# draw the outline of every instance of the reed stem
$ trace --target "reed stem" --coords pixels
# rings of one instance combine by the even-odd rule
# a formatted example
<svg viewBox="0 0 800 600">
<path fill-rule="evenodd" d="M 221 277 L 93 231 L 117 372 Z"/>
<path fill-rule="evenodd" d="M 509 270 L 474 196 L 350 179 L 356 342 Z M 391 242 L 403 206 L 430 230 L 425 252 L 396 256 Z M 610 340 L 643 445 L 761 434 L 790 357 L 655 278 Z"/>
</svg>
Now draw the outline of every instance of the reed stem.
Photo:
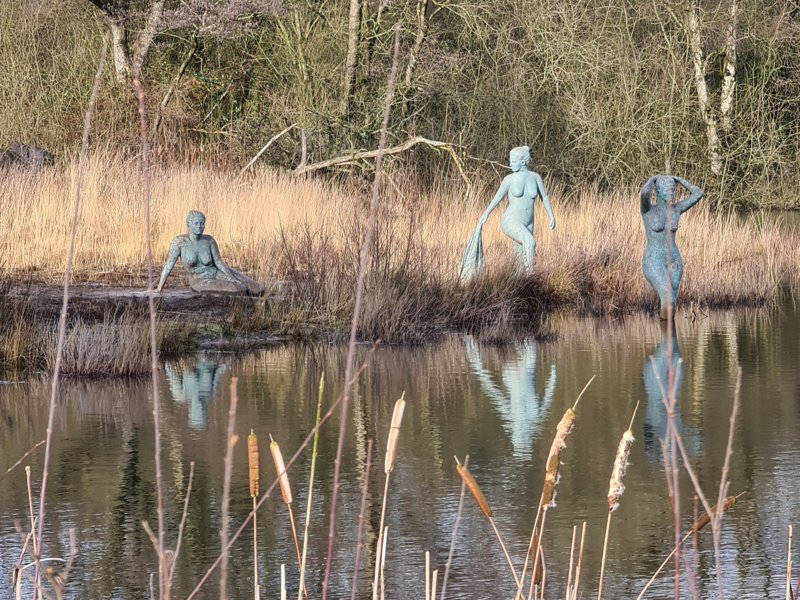
<svg viewBox="0 0 800 600">
<path fill-rule="evenodd" d="M 298 600 L 301 600 L 305 587 L 305 574 L 307 554 L 308 538 L 311 514 L 316 461 L 318 452 L 319 432 L 322 406 L 322 402 L 324 397 L 325 379 L 324 371 L 320 377 L 318 392 L 318 399 L 313 441 L 311 463 L 308 487 L 308 492 L 302 554 L 300 569 L 300 587 L 298 591 Z"/>
<path fill-rule="evenodd" d="M 600 579 L 598 593 L 598 600 L 602 600 L 603 587 L 604 583 L 604 575 L 610 528 L 611 521 L 613 512 L 609 510 L 608 512 L 604 540 L 602 557 L 601 562 Z"/>
<path fill-rule="evenodd" d="M 512 561 L 505 544 L 493 518 L 494 517 L 487 517 L 492 526 L 498 540 L 500 544 L 507 561 L 513 577 L 518 588 L 521 584 L 521 583 L 517 575 Z"/>
<path fill-rule="evenodd" d="M 364 480 L 362 491 L 361 508 L 360 507 L 356 550 L 354 574 L 351 595 L 351 600 L 356 600 L 361 553 L 363 546 L 363 530 L 365 518 L 370 475 L 373 443 L 372 438 L 369 438 L 367 444 L 367 455 Z"/>
</svg>

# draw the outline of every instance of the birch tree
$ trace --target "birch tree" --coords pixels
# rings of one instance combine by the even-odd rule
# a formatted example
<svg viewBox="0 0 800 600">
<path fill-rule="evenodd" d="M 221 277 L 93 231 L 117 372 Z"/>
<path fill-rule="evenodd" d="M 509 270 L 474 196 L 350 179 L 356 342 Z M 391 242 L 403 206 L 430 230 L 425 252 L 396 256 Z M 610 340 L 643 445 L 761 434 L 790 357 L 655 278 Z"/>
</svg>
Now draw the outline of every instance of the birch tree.
<svg viewBox="0 0 800 600">
<path fill-rule="evenodd" d="M 731 112 L 733 107 L 735 86 L 738 7 L 737 0 L 730 0 L 725 40 L 724 57 L 724 73 L 720 89 L 719 108 L 716 109 L 707 85 L 708 57 L 704 56 L 698 0 L 690 0 L 687 21 L 687 30 L 692 60 L 699 112 L 705 125 L 708 157 L 711 171 L 714 175 L 720 175 L 723 166 L 719 129 L 721 125 L 723 131 L 727 133 L 731 131 Z"/>
</svg>

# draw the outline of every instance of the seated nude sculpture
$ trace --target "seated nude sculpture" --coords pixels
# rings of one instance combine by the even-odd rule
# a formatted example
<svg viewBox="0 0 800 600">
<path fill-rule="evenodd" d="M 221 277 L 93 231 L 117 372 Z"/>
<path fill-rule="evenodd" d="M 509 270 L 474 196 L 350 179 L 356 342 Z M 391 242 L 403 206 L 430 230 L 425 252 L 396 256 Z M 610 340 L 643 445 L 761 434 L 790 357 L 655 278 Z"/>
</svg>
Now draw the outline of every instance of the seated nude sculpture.
<svg viewBox="0 0 800 600">
<path fill-rule="evenodd" d="M 203 234 L 205 227 L 205 216 L 201 211 L 193 210 L 187 214 L 188 233 L 174 238 L 170 245 L 169 254 L 158 283 L 157 292 L 161 292 L 166 281 L 179 258 L 190 275 L 190 288 L 201 293 L 237 293 L 255 295 L 262 295 L 265 291 L 264 287 L 240 272 L 230 267 L 222 260 L 217 243 L 213 237 Z"/>
<path fill-rule="evenodd" d="M 650 178 L 641 189 L 641 213 L 647 241 L 642 264 L 643 273 L 660 298 L 660 315 L 662 320 L 674 317 L 674 308 L 677 304 L 679 289 L 683 273 L 683 262 L 675 240 L 681 214 L 688 210 L 700 201 L 704 194 L 701 189 L 682 178 L 668 175 L 657 175 Z M 689 192 L 689 196 L 681 201 L 675 201 L 677 182 Z"/>
<path fill-rule="evenodd" d="M 550 229 L 555 229 L 556 223 L 553 210 L 541 176 L 537 173 L 527 170 L 531 155 L 529 146 L 514 147 L 510 152 L 509 162 L 512 173 L 505 177 L 494 197 L 480 219 L 476 230 L 468 245 L 462 263 L 461 280 L 468 280 L 483 268 L 483 251 L 480 239 L 482 227 L 487 221 L 491 213 L 507 195 L 509 204 L 502 218 L 501 231 L 514 241 L 526 273 L 531 274 L 534 269 L 536 253 L 536 244 L 533 236 L 534 216 L 534 203 L 539 196 L 550 219 L 549 225 Z"/>
</svg>

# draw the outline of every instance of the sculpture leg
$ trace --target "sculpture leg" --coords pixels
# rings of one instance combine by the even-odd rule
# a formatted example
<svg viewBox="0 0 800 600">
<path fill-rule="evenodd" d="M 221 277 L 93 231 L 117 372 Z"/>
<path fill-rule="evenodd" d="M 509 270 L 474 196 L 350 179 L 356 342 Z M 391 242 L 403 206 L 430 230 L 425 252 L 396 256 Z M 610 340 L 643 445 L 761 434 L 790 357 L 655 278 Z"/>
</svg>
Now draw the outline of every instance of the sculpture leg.
<svg viewBox="0 0 800 600">
<path fill-rule="evenodd" d="M 526 273 L 530 274 L 534 271 L 536 248 L 535 241 L 530 229 L 524 224 L 519 221 L 511 219 L 504 219 L 501 225 L 501 230 L 521 247 L 522 260 Z"/>
<path fill-rule="evenodd" d="M 244 293 L 245 289 L 243 285 L 224 279 L 212 278 L 203 278 L 195 277 L 190 280 L 190 287 L 195 291 L 199 293 L 227 293 L 231 294 L 240 293 Z"/>
<path fill-rule="evenodd" d="M 229 268 L 236 278 L 236 283 L 242 286 L 247 294 L 252 295 L 260 296 L 266 293 L 266 289 L 261 284 L 235 269 Z"/>
<path fill-rule="evenodd" d="M 643 272 L 646 278 L 658 295 L 660 300 L 660 316 L 662 320 L 670 318 L 674 316 L 675 294 L 665 265 L 661 264 L 656 264 L 656 261 L 650 260 L 646 256 L 643 262 Z"/>
</svg>

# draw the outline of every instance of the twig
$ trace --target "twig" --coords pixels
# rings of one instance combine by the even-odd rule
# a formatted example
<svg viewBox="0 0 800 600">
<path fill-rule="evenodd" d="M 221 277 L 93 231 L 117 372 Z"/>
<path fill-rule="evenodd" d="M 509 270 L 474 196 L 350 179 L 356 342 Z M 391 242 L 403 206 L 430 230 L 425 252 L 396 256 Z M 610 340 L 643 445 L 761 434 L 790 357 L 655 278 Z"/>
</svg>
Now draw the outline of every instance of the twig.
<svg viewBox="0 0 800 600">
<path fill-rule="evenodd" d="M 350 380 L 354 362 L 356 337 L 363 299 L 364 282 L 368 265 L 371 247 L 375 233 L 384 153 L 387 143 L 389 118 L 393 101 L 399 58 L 400 36 L 399 22 L 395 29 L 395 36 L 392 68 L 389 75 L 382 127 L 378 150 L 376 157 L 376 167 L 368 220 L 364 242 L 361 251 L 358 277 L 345 373 L 345 385 L 340 416 L 340 426 L 334 470 L 334 475 L 329 524 L 328 549 L 322 589 L 322 600 L 327 600 L 328 587 L 333 556 L 336 514 L 338 498 L 341 461 L 346 434 L 350 392 Z"/>
<path fill-rule="evenodd" d="M 10 467 L 7 470 L 3 475 L 0 475 L 0 480 L 6 477 L 40 446 L 46 442 L 46 440 L 42 440 L 36 444 L 24 454 L 23 454 L 21 458 Z"/>
<path fill-rule="evenodd" d="M 737 372 L 733 403 L 729 420 L 729 431 L 725 457 L 721 473 L 716 513 L 712 513 L 712 532 L 714 547 L 719 599 L 724 600 L 724 595 L 720 554 L 720 545 L 721 523 L 724 512 L 724 500 L 728 487 L 728 478 L 730 462 L 733 451 L 733 444 L 736 420 L 739 408 L 742 372 L 741 366 L 739 366 Z"/>
<path fill-rule="evenodd" d="M 181 520 L 179 525 L 178 536 L 171 566 L 168 577 L 168 585 L 170 589 L 181 548 L 185 526 L 188 515 L 188 510 L 193 480 L 195 464 L 195 461 L 191 461 L 190 464 L 189 478 L 186 493 Z"/>
<path fill-rule="evenodd" d="M 358 577 L 360 563 L 361 553 L 363 545 L 363 528 L 365 519 L 371 463 L 373 443 L 372 437 L 367 441 L 367 455 L 362 493 L 361 506 L 359 514 L 354 572 L 351 596 L 351 600 L 356 600 Z"/>
<path fill-rule="evenodd" d="M 142 151 L 142 163 L 145 209 L 147 260 L 147 292 L 150 323 L 151 369 L 151 379 L 153 398 L 154 438 L 154 454 L 157 500 L 159 581 L 159 600 L 170 600 L 166 579 L 165 526 L 163 480 L 161 462 L 161 437 L 160 433 L 161 408 L 158 384 L 158 352 L 156 332 L 156 315 L 153 285 L 152 213 L 150 165 L 150 152 L 144 91 L 141 81 L 140 62 L 134 70 L 133 84 L 138 106 L 140 136 Z"/>
<path fill-rule="evenodd" d="M 230 486 L 232 473 L 233 449 L 239 439 L 235 432 L 236 411 L 238 400 L 237 388 L 238 378 L 233 376 L 230 386 L 230 393 L 231 397 L 228 418 L 228 426 L 226 440 L 226 452 L 224 460 L 224 476 L 222 506 L 222 520 L 220 533 L 222 552 L 222 562 L 220 568 L 220 600 L 227 600 L 227 577 L 228 555 L 228 529 L 230 521 L 229 513 L 230 493 Z"/>
<path fill-rule="evenodd" d="M 47 424 L 45 450 L 39 503 L 38 526 L 38 537 L 41 542 L 44 531 L 46 494 L 48 478 L 48 471 L 52 442 L 52 438 L 62 359 L 66 333 L 66 324 L 70 289 L 78 227 L 81 209 L 81 194 L 88 158 L 88 149 L 89 137 L 103 73 L 104 72 L 109 41 L 109 32 L 104 38 L 101 54 L 88 106 L 85 115 L 81 146 L 70 237 L 63 283 L 63 297 L 58 330 L 58 337 Z M 37 554 L 37 561 L 34 578 L 38 589 L 40 583 L 40 567 Z"/>
</svg>

